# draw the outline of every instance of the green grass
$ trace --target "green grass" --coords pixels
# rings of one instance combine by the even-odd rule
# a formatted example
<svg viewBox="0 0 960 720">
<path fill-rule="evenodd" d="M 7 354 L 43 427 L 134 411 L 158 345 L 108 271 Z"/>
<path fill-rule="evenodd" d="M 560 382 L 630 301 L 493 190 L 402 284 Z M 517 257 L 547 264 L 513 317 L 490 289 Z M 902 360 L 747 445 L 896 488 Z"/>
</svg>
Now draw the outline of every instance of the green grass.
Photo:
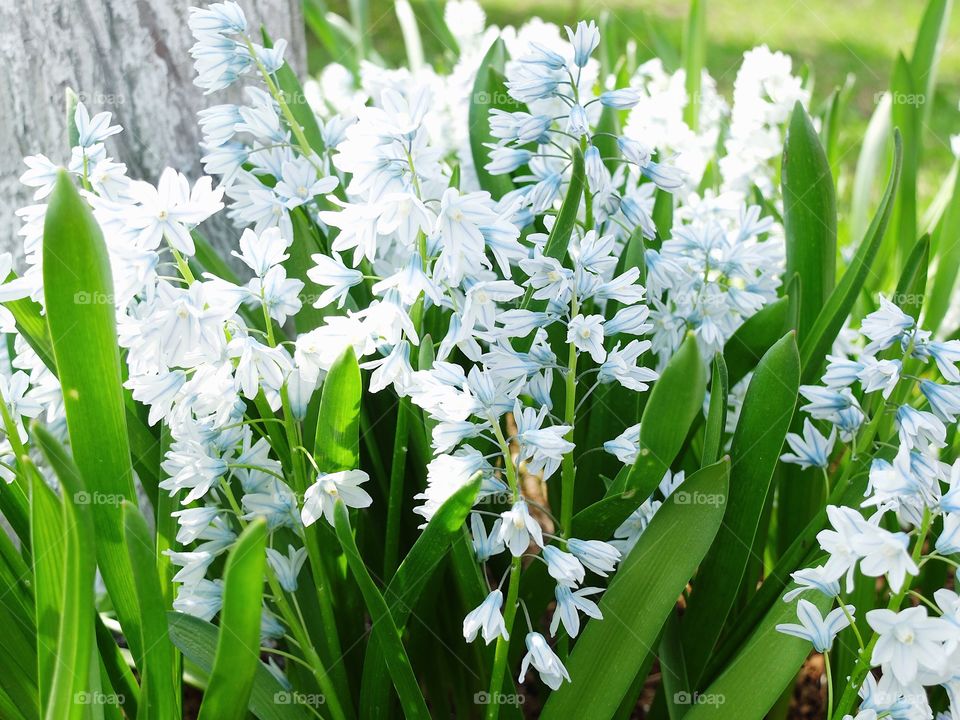
<svg viewBox="0 0 960 720">
<path fill-rule="evenodd" d="M 877 94 L 887 88 L 898 51 L 910 55 L 926 2 L 919 0 L 782 0 L 764 3 L 753 0 L 710 0 L 707 5 L 708 45 L 707 66 L 728 98 L 743 52 L 761 43 L 792 55 L 797 70 L 806 64 L 814 79 L 814 108 L 851 74 L 856 77 L 851 105 L 843 121 L 841 143 L 844 166 L 854 167 L 861 137 L 875 105 Z M 622 38 L 635 37 L 640 59 L 652 58 L 646 21 L 652 22 L 678 49 L 688 7 L 686 0 L 615 0 L 559 2 L 552 0 L 482 0 L 490 23 L 519 25 L 533 16 L 568 25 L 580 18 L 597 18 L 608 9 Z M 921 196 L 929 200 L 953 162 L 949 146 L 949 134 L 960 131 L 957 101 L 960 96 L 960 10 L 952 14 L 939 71 L 939 85 L 925 138 Z M 389 1 L 372 0 L 370 7 L 372 46 L 390 61 L 403 62 L 403 45 Z M 346 0 L 337 0 L 329 7 L 344 16 L 348 14 Z M 433 44 L 429 32 L 423 32 L 428 54 Z M 312 64 L 323 61 L 315 56 Z M 416 11 L 419 0 L 412 0 Z"/>
</svg>

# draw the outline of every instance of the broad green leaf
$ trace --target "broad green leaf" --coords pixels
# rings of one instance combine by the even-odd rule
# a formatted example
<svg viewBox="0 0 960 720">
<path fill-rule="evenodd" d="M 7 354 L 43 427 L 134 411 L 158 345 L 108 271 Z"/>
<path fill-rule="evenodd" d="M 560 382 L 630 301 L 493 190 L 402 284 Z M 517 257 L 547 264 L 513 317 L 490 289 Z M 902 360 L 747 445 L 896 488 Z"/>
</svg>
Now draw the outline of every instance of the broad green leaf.
<svg viewBox="0 0 960 720">
<path fill-rule="evenodd" d="M 350 50 L 350 44 L 343 35 L 328 19 L 328 9 L 324 0 L 303 0 L 303 11 L 305 24 L 324 47 L 331 58 L 339 58 L 342 63 L 356 74 L 358 65 L 355 56 Z"/>
<path fill-rule="evenodd" d="M 46 212 L 43 243 L 43 274 L 46 312 L 58 375 L 61 384 L 72 454 L 88 493 L 102 500 L 88 506 L 96 530 L 96 561 L 135 657 L 139 657 L 139 618 L 136 594 L 123 541 L 120 501 L 136 499 L 121 382 L 120 358 L 117 344 L 112 279 L 106 246 L 93 215 L 66 172 L 60 171 Z"/>
<path fill-rule="evenodd" d="M 682 447 L 693 421 L 701 411 L 706 387 L 706 371 L 694 337 L 691 333 L 668 363 L 659 379 L 652 387 L 641 421 L 638 457 L 631 467 L 620 473 L 602 500 L 589 506 L 575 515 L 572 524 L 574 534 L 583 537 L 608 537 L 638 507 L 649 497 Z"/>
<path fill-rule="evenodd" d="M 747 389 L 731 448 L 730 491 L 723 526 L 717 534 L 717 540 L 702 566 L 681 624 L 688 673 L 692 686 L 686 690 L 696 689 L 707 661 L 730 615 L 741 587 L 755 580 L 747 574 L 761 527 L 761 516 L 771 497 L 773 475 L 797 400 L 800 367 L 795 334 L 790 332 L 771 348 L 760 361 Z"/>
<path fill-rule="evenodd" d="M 828 352 L 847 317 L 870 271 L 880 246 L 891 215 L 893 198 L 899 181 L 903 150 L 899 132 L 895 131 L 894 140 L 895 148 L 893 165 L 885 192 L 873 220 L 848 267 L 821 310 L 809 334 L 803 341 L 801 349 L 802 382 L 807 383 L 818 375 Z"/>
<path fill-rule="evenodd" d="M 331 367 L 324 381 L 321 397 L 314 448 L 314 456 L 321 472 L 327 473 L 355 469 L 359 466 L 359 422 L 362 388 L 362 383 L 359 366 L 352 346 L 348 346 Z"/>
<path fill-rule="evenodd" d="M 381 624 L 379 638 L 387 666 L 403 708 L 404 716 L 408 718 L 430 718 L 429 712 L 403 644 L 397 625 L 386 602 L 370 576 L 355 542 L 346 506 L 338 500 L 335 510 L 335 529 L 351 571 L 361 591 L 374 628 Z"/>
<path fill-rule="evenodd" d="M 722 353 L 717 353 L 714 358 L 713 365 L 709 408 L 706 422 L 701 463 L 701 467 L 714 463 L 718 460 L 726 423 L 729 390 L 727 369 Z"/>
<path fill-rule="evenodd" d="M 52 680 L 44 711 L 45 720 L 66 720 L 85 717 L 88 707 L 76 701 L 79 693 L 86 693 L 95 688 L 91 684 L 90 662 L 94 652 L 94 584 L 96 560 L 90 549 L 95 543 L 95 535 L 91 496 L 79 472 L 56 441 L 43 430 L 35 426 L 34 435 L 47 461 L 53 468 L 62 489 L 61 512 L 62 531 L 61 538 L 63 563 L 61 611 Z M 35 547 L 34 552 L 46 552 Z"/>
<path fill-rule="evenodd" d="M 124 537 L 136 586 L 142 623 L 142 645 L 145 656 L 140 664 L 143 689 L 138 720 L 175 718 L 180 714 L 178 696 L 174 691 L 174 651 L 168 634 L 164 597 L 156 567 L 156 557 L 154 543 L 146 523 L 138 508 L 125 500 L 122 505 L 124 527 Z"/>
<path fill-rule="evenodd" d="M 259 661 L 261 608 L 266 557 L 266 522 L 259 518 L 245 528 L 229 553 L 224 572 L 223 604 L 220 613 L 220 628 L 213 667 L 200 709 L 199 720 L 243 720 L 246 715 Z"/>
<path fill-rule="evenodd" d="M 799 274 L 802 290 L 797 330 L 800 340 L 804 339 L 834 287 L 836 268 L 837 209 L 833 178 L 827 158 L 812 122 L 801 103 L 797 101 L 793 110 L 784 147 L 782 163 L 782 185 L 784 212 L 784 228 L 786 239 L 786 278 Z"/>
<path fill-rule="evenodd" d="M 775 626 L 781 623 L 796 623 L 796 602 L 786 603 L 780 600 L 756 628 L 746 645 L 720 676 L 698 696 L 698 701 L 685 716 L 685 720 L 728 719 L 732 712 L 739 718 L 762 718 L 776 702 L 786 687 L 794 681 L 797 672 L 812 649 L 808 641 L 777 632 Z M 824 615 L 832 603 L 832 599 L 813 592 L 807 597 Z M 842 686 L 842 679 L 833 679 Z"/>
<path fill-rule="evenodd" d="M 470 143 L 474 166 L 481 189 L 488 191 L 497 199 L 515 188 L 509 175 L 492 175 L 484 168 L 490 161 L 488 143 L 497 144 L 497 139 L 491 134 L 489 120 L 490 110 L 499 109 L 511 112 L 520 110 L 521 106 L 510 97 L 507 91 L 504 78 L 505 66 L 508 56 L 506 46 L 501 38 L 497 38 L 492 44 L 478 67 L 475 78 L 468 111 Z"/>
<path fill-rule="evenodd" d="M 789 327 L 789 299 L 784 297 L 766 306 L 745 321 L 727 342 L 723 352 L 725 362 L 727 366 L 730 387 L 734 386 L 748 374 L 772 345 L 780 339 Z"/>
<path fill-rule="evenodd" d="M 706 8 L 707 0 L 691 0 L 689 14 L 683 36 L 682 53 L 685 76 L 686 95 L 689 101 L 684 109 L 684 121 L 694 131 L 698 130 L 701 92 L 701 79 L 702 71 L 706 63 L 706 49 L 707 45 L 706 28 Z"/>
<path fill-rule="evenodd" d="M 397 627 L 402 631 L 426 583 L 455 542 L 466 542 L 462 531 L 465 521 L 471 510 L 480 486 L 479 476 L 460 488 L 441 505 L 400 565 L 384 592 L 384 596 Z M 361 715 L 365 717 L 381 717 L 388 711 L 389 695 L 389 674 L 385 672 L 383 652 L 378 640 L 381 630 L 380 626 L 375 625 L 364 663 L 361 696 Z"/>
<path fill-rule="evenodd" d="M 634 681 L 636 671 L 654 647 L 665 620 L 714 539 L 722 521 L 727 499 L 729 460 L 725 460 L 696 472 L 677 489 L 658 511 L 620 567 L 599 603 L 603 620 L 589 620 L 566 665 L 572 680 L 550 694 L 541 718 L 611 717 Z"/>
<path fill-rule="evenodd" d="M 312 717 L 294 693 L 284 688 L 263 662 L 257 660 L 249 703 L 249 711 L 261 720 L 301 720 Z M 218 634 L 218 628 L 207 621 L 188 615 L 170 611 L 167 615 L 171 639 L 189 660 L 207 674 L 213 671 Z"/>
</svg>

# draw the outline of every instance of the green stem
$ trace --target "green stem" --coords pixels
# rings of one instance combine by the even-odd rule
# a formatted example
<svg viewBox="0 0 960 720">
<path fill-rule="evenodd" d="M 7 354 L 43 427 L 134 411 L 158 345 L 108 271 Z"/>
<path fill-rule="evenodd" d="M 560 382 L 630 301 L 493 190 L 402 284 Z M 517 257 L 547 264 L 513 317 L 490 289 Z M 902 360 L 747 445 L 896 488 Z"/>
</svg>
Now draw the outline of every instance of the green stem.
<svg viewBox="0 0 960 720">
<path fill-rule="evenodd" d="M 833 690 L 831 669 L 830 660 L 830 654 L 827 650 L 823 655 L 825 666 L 825 671 L 827 687 L 827 720 L 832 720 L 833 714 Z"/>
<path fill-rule="evenodd" d="M 499 713 L 499 704 L 498 699 L 501 693 L 505 671 L 509 656 L 510 640 L 505 640 L 501 634 L 497 640 L 489 693 L 489 703 L 487 707 L 486 720 L 496 720 Z M 504 625 L 508 634 L 512 637 L 518 602 L 521 568 L 521 557 L 513 557 L 511 564 L 506 603 L 504 611 Z"/>
<path fill-rule="evenodd" d="M 384 550 L 384 578 L 391 578 L 397 566 L 399 550 L 399 533 L 408 447 L 409 429 L 410 399 L 402 396 L 399 400 L 389 485 L 389 500 L 387 510 L 386 543 Z"/>
<path fill-rule="evenodd" d="M 573 514 L 576 467 L 574 462 L 573 451 L 565 454 L 562 459 L 561 472 L 561 534 L 565 537 L 569 537 Z M 578 356 L 575 346 L 572 342 L 569 347 L 567 376 L 565 382 L 565 422 L 570 428 L 565 437 L 568 441 L 573 442 L 576 413 L 576 379 Z"/>
</svg>

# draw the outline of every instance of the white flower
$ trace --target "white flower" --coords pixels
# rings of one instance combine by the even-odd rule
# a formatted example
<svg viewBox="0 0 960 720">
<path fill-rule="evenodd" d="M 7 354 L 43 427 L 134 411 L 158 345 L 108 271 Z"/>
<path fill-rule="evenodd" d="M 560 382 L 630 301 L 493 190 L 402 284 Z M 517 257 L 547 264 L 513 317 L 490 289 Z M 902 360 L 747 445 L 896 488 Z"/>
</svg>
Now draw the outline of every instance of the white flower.
<svg viewBox="0 0 960 720">
<path fill-rule="evenodd" d="M 287 554 L 283 555 L 273 548 L 266 548 L 267 560 L 276 576 L 277 580 L 283 589 L 288 592 L 295 592 L 298 586 L 297 577 L 307 557 L 307 551 L 305 547 L 295 549 L 292 545 L 288 545 Z"/>
<path fill-rule="evenodd" d="M 819 433 L 809 419 L 804 419 L 803 437 L 793 433 L 788 433 L 785 439 L 794 453 L 785 453 L 780 458 L 783 462 L 797 464 L 804 469 L 811 467 L 826 468 L 831 454 L 836 437 L 836 428 L 832 429 L 829 437 L 825 437 Z"/>
<path fill-rule="evenodd" d="M 823 617 L 815 605 L 804 599 L 800 599 L 797 606 L 797 614 L 801 624 L 777 624 L 776 630 L 782 633 L 795 636 L 810 641 L 817 652 L 825 652 L 829 651 L 837 634 L 850 624 L 848 616 L 852 617 L 855 607 L 851 605 L 846 605 L 846 614 L 843 608 L 835 608 Z"/>
<path fill-rule="evenodd" d="M 505 626 L 504 619 L 501 613 L 501 609 L 503 602 L 503 595 L 499 589 L 495 589 L 487 595 L 482 604 L 467 614 L 463 622 L 463 634 L 467 642 L 473 642 L 477 636 L 478 632 L 482 632 L 483 639 L 487 645 L 498 637 L 509 640 L 509 634 Z"/>
<path fill-rule="evenodd" d="M 609 543 L 597 540 L 583 540 L 571 537 L 567 542 L 567 548 L 582 564 L 595 573 L 605 577 L 614 571 L 616 564 L 621 560 L 621 553 L 614 546 Z"/>
<path fill-rule="evenodd" d="M 322 516 L 332 525 L 334 524 L 334 510 L 337 499 L 341 499 L 347 507 L 364 508 L 372 504 L 372 498 L 359 486 L 370 479 L 368 474 L 360 470 L 347 470 L 322 475 L 305 491 L 301 517 L 304 526 L 310 526 Z"/>
<path fill-rule="evenodd" d="M 573 344 L 579 351 L 589 353 L 592 359 L 598 363 L 603 363 L 606 358 L 606 352 L 603 346 L 604 334 L 604 319 L 602 315 L 596 315 L 584 316 L 580 314 L 571 319 L 568 327 L 567 342 Z"/>
<path fill-rule="evenodd" d="M 331 255 L 315 254 L 310 257 L 316 265 L 307 271 L 307 277 L 317 284 L 326 288 L 316 300 L 314 306 L 320 308 L 325 307 L 336 300 L 338 308 L 343 308 L 349 292 L 350 288 L 363 282 L 363 274 L 359 271 L 347 268 L 342 262 L 339 255 L 331 252 Z"/>
<path fill-rule="evenodd" d="M 504 511 L 501 515 L 502 523 L 499 530 L 498 539 L 506 545 L 513 556 L 518 557 L 524 553 L 529 546 L 531 538 L 540 547 L 544 546 L 541 528 L 537 522 L 529 513 L 526 502 L 521 499 L 514 503 L 510 510 Z"/>
<path fill-rule="evenodd" d="M 83 148 L 89 148 L 104 141 L 106 138 L 121 132 L 122 128 L 118 125 L 110 125 L 111 113 L 107 112 L 98 113 L 91 118 L 83 102 L 78 102 L 76 108 L 74 119 L 78 135 L 78 145 Z"/>
<path fill-rule="evenodd" d="M 550 625 L 550 633 L 555 636 L 561 621 L 567 633 L 572 638 L 579 634 L 580 624 L 579 612 L 596 619 L 602 619 L 602 614 L 597 604 L 588 597 L 603 591 L 599 588 L 590 587 L 576 590 L 559 583 L 554 590 L 557 603 Z"/>
<path fill-rule="evenodd" d="M 538 671 L 542 680 L 553 690 L 558 689 L 564 679 L 570 682 L 569 674 L 557 655 L 552 651 L 546 640 L 539 632 L 528 632 L 525 641 L 527 652 L 523 658 L 518 682 L 524 682 L 528 670 L 531 665 Z"/>
<path fill-rule="evenodd" d="M 189 232 L 192 228 L 223 208 L 223 188 L 213 189 L 211 177 L 201 177 L 194 185 L 192 191 L 186 177 L 172 168 L 165 168 L 156 187 L 144 181 L 131 182 L 127 191 L 137 203 L 136 207 L 124 206 L 114 211 L 137 236 L 137 243 L 145 249 L 156 249 L 164 236 L 174 248 L 188 255 L 194 255 L 194 242 Z"/>
<path fill-rule="evenodd" d="M 944 669 L 947 658 L 943 642 L 957 636 L 957 628 L 941 618 L 928 618 L 926 606 L 916 606 L 897 612 L 886 609 L 871 610 L 865 616 L 871 628 L 880 635 L 871 657 L 871 662 L 882 667 L 885 672 L 892 672 L 899 683 L 910 686 L 922 669 L 939 675 Z"/>
<path fill-rule="evenodd" d="M 259 277 L 263 277 L 270 268 L 281 263 L 289 257 L 285 251 L 291 246 L 292 238 L 284 238 L 279 228 L 270 228 L 259 234 L 248 228 L 243 232 L 239 241 L 241 252 L 232 251 L 232 255 L 240 259 Z"/>
<path fill-rule="evenodd" d="M 549 574 L 561 584 L 574 587 L 583 581 L 585 574 L 585 569 L 578 559 L 572 554 L 564 551 L 551 544 L 543 548 L 543 556 L 547 564 Z"/>
</svg>

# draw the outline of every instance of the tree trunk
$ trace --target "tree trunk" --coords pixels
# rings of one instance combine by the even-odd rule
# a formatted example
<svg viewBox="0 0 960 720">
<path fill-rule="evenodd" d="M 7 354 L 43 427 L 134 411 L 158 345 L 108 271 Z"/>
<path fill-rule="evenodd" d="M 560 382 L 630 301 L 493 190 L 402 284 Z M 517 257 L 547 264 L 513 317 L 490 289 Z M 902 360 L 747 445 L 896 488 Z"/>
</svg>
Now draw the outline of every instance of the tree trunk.
<svg viewBox="0 0 960 720">
<path fill-rule="evenodd" d="M 0 0 L 0 99 L 0 232 L 0 251 L 8 250 L 20 258 L 19 223 L 15 210 L 32 202 L 32 190 L 19 184 L 24 155 L 43 153 L 55 162 L 65 163 L 69 160 L 64 107 L 65 89 L 72 88 L 86 104 L 91 114 L 105 110 L 113 113 L 113 122 L 123 125 L 124 132 L 107 140 L 108 152 L 127 165 L 129 177 L 154 181 L 166 166 L 175 167 L 194 180 L 201 172 L 197 111 L 210 105 L 239 99 L 237 88 L 207 97 L 193 83 L 194 74 L 189 49 L 194 41 L 187 24 L 188 6 L 206 4 L 195 0 Z M 241 0 L 252 33 L 263 23 L 273 38 L 287 38 L 289 45 L 284 57 L 298 73 L 306 67 L 302 19 L 299 0 Z"/>
</svg>

